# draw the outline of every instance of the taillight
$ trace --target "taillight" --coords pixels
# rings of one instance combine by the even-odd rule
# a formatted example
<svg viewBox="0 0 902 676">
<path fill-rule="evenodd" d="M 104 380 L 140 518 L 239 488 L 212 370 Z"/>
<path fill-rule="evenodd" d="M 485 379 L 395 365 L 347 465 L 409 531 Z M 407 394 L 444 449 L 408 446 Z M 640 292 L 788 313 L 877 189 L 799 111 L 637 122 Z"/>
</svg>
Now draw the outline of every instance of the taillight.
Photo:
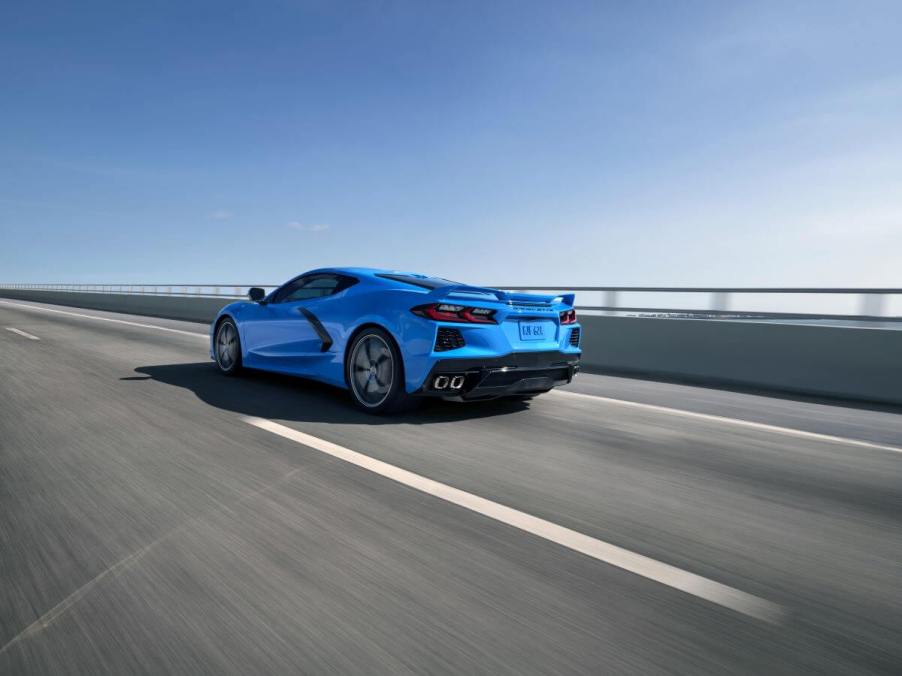
<svg viewBox="0 0 902 676">
<path fill-rule="evenodd" d="M 560 311 L 560 322 L 562 325 L 573 324 L 577 322 L 576 310 L 570 309 L 572 310 Z"/>
<path fill-rule="evenodd" d="M 465 323 L 472 323 L 493 324 L 497 323 L 494 317 L 495 313 L 492 309 L 440 303 L 433 303 L 412 308 L 411 311 L 416 315 L 437 321 Z"/>
</svg>

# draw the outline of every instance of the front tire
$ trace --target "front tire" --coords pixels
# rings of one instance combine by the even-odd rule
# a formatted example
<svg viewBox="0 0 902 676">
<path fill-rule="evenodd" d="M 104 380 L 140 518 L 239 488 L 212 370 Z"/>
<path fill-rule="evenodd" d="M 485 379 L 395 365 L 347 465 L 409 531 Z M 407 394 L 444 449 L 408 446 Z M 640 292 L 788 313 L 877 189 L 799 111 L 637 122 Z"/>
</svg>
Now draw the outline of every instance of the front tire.
<svg viewBox="0 0 902 676">
<path fill-rule="evenodd" d="M 402 356 L 394 341 L 387 332 L 377 327 L 369 327 L 360 332 L 351 344 L 346 365 L 346 378 L 354 403 L 364 411 L 375 414 L 393 413 L 411 408 L 416 401 L 406 393 Z"/>
<path fill-rule="evenodd" d="M 234 376 L 241 372 L 242 363 L 240 337 L 235 323 L 231 318 L 227 318 L 217 326 L 214 342 L 214 351 L 215 359 L 221 373 L 230 376 Z"/>
</svg>

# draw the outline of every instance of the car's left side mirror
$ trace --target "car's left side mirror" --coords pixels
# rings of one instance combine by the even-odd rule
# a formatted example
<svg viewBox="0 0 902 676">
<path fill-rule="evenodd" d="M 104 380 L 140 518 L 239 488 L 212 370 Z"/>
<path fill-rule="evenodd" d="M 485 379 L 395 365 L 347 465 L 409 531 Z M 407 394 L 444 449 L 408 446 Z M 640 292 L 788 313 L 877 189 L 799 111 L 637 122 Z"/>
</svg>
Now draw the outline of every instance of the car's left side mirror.
<svg viewBox="0 0 902 676">
<path fill-rule="evenodd" d="M 258 287 L 253 287 L 249 289 L 248 294 L 249 299 L 254 302 L 261 303 L 265 297 L 265 289 Z"/>
</svg>

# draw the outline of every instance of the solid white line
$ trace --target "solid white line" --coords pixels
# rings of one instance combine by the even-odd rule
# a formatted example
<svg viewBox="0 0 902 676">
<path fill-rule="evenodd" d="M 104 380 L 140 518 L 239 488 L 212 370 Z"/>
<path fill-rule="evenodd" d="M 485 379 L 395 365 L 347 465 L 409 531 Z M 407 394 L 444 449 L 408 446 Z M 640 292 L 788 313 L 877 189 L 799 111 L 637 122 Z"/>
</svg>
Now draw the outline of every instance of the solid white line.
<svg viewBox="0 0 902 676">
<path fill-rule="evenodd" d="M 10 327 L 6 327 L 6 330 L 24 337 L 36 341 L 41 339 L 36 336 L 16 328 Z"/>
<path fill-rule="evenodd" d="M 696 412 L 650 404 L 611 398 L 602 396 L 562 390 L 553 390 L 554 394 L 591 400 L 663 413 L 711 421 L 745 427 L 803 438 L 861 447 L 902 453 L 902 447 L 812 432 L 740 419 Z"/>
<path fill-rule="evenodd" d="M 333 443 L 263 418 L 243 417 L 244 422 L 291 440 L 417 490 L 485 516 L 635 574 L 762 621 L 778 624 L 786 614 L 779 605 L 714 581 L 591 537 L 545 520 L 419 475 Z"/>
<path fill-rule="evenodd" d="M 118 319 L 60 310 L 0 300 L 0 303 L 31 310 L 48 312 L 83 318 L 122 324 L 138 327 L 145 328 L 191 336 L 201 337 L 208 341 L 209 337 L 208 334 L 187 331 L 154 325 Z"/>
</svg>

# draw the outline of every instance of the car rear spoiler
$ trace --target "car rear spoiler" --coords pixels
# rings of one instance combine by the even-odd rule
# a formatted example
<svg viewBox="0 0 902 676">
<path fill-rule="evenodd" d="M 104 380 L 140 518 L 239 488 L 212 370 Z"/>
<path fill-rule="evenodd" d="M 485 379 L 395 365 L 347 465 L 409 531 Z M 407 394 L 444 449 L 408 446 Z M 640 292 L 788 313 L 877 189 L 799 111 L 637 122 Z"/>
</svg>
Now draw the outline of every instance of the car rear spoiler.
<svg viewBox="0 0 902 676">
<path fill-rule="evenodd" d="M 451 285 L 435 289 L 429 295 L 432 299 L 439 300 L 455 294 L 475 294 L 492 295 L 500 301 L 545 302 L 551 303 L 558 299 L 563 304 L 573 307 L 575 300 L 575 294 L 544 295 L 520 293 L 511 293 L 495 289 L 465 285 Z"/>
<path fill-rule="evenodd" d="M 438 300 L 458 293 L 467 294 L 474 294 L 491 295 L 501 301 L 506 301 L 511 295 L 501 290 L 465 285 L 450 285 L 448 286 L 440 287 L 432 291 L 429 295 L 432 298 Z"/>
</svg>

